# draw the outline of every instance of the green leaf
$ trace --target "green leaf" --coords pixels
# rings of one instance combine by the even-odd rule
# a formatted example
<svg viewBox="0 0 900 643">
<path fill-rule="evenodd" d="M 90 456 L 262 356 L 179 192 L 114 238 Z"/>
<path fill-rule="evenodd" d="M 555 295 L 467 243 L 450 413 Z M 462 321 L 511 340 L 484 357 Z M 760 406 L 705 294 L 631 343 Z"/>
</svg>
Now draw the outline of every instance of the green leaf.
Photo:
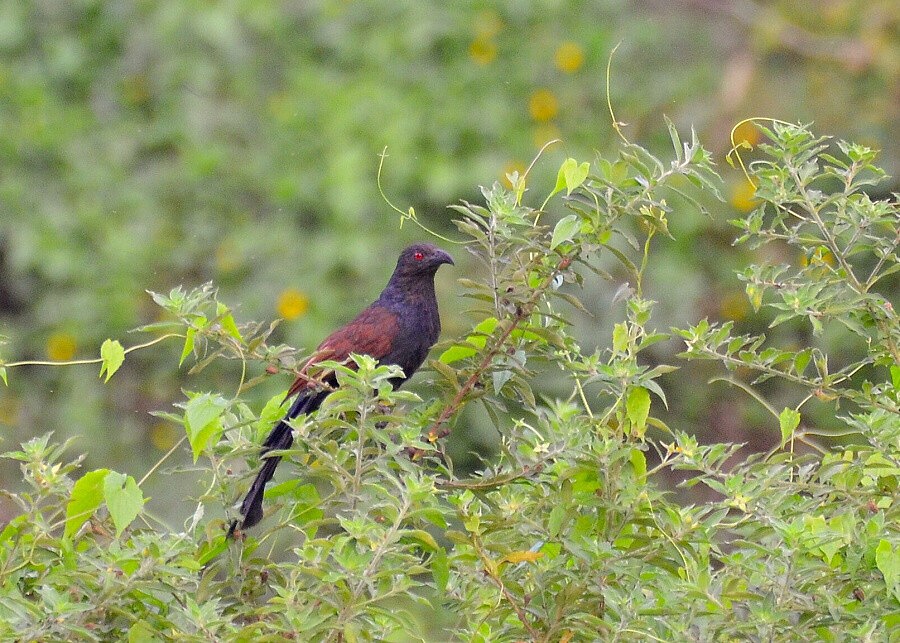
<svg viewBox="0 0 900 643">
<path fill-rule="evenodd" d="M 801 417 L 800 413 L 798 411 L 785 407 L 779 416 L 779 420 L 782 440 L 782 444 L 788 441 L 799 424 Z"/>
<path fill-rule="evenodd" d="M 271 424 L 281 419 L 285 412 L 283 409 L 286 401 L 284 393 L 277 393 L 267 401 L 259 415 L 259 423 L 269 428 Z"/>
<path fill-rule="evenodd" d="M 571 239 L 580 228 L 581 223 L 577 215 L 572 214 L 564 217 L 558 221 L 554 228 L 551 239 L 550 248 L 554 249 L 562 243 Z"/>
<path fill-rule="evenodd" d="M 797 353 L 796 357 L 794 359 L 794 369 L 797 375 L 802 375 L 812 356 L 812 349 L 806 349 Z"/>
<path fill-rule="evenodd" d="M 550 512 L 547 525 L 550 536 L 555 538 L 559 535 L 561 527 L 568 515 L 568 508 L 562 503 L 556 504 Z"/>
<path fill-rule="evenodd" d="M 627 327 L 625 323 L 618 323 L 614 325 L 613 336 L 613 348 L 616 353 L 623 353 L 628 349 L 629 340 Z"/>
<path fill-rule="evenodd" d="M 889 541 L 881 539 L 875 551 L 875 559 L 876 565 L 883 575 L 888 591 L 894 594 L 895 599 L 900 600 L 900 552 L 894 549 Z"/>
<path fill-rule="evenodd" d="M 900 389 L 900 366 L 895 365 L 890 367 L 890 371 L 892 380 L 893 388 L 896 389 Z M 5 368 L 1 371 L 5 380 Z"/>
<path fill-rule="evenodd" d="M 196 562 L 202 566 L 218 556 L 228 548 L 228 539 L 221 537 L 210 542 L 208 541 L 203 541 L 198 549 L 196 557 Z"/>
<path fill-rule="evenodd" d="M 640 387 L 634 387 L 629 392 L 626 401 L 626 410 L 627 416 L 634 430 L 637 435 L 642 435 L 645 429 L 651 401 L 649 392 L 646 388 Z"/>
<path fill-rule="evenodd" d="M 473 329 L 472 333 L 466 338 L 465 343 L 458 344 L 450 347 L 441 354 L 439 358 L 440 363 L 448 364 L 474 355 L 485 346 L 487 339 L 495 330 L 499 322 L 497 318 L 493 317 L 487 317 L 477 324 Z"/>
<path fill-rule="evenodd" d="M 567 196 L 584 182 L 589 172 L 590 165 L 587 161 L 580 164 L 573 158 L 567 158 L 562 164 L 558 173 L 557 180 L 552 194 L 556 194 L 564 187 L 566 188 Z"/>
<path fill-rule="evenodd" d="M 220 322 L 224 330 L 231 336 L 239 342 L 243 343 L 242 337 L 233 317 L 229 312 L 227 307 L 219 301 L 217 304 L 217 316 L 220 317 Z"/>
<path fill-rule="evenodd" d="M 462 345 L 454 345 L 443 352 L 439 357 L 439 361 L 445 364 L 449 364 L 477 354 L 477 351 L 474 347 Z"/>
<path fill-rule="evenodd" d="M 73 486 L 69 501 L 66 507 L 66 516 L 64 532 L 64 539 L 70 539 L 74 535 L 85 521 L 99 508 L 103 501 L 103 485 L 105 477 L 109 474 L 109 469 L 99 469 L 87 473 L 78 480 Z"/>
<path fill-rule="evenodd" d="M 433 555 L 431 559 L 431 569 L 436 588 L 439 592 L 443 592 L 446 588 L 449 580 L 449 562 L 446 551 L 442 548 L 438 548 Z"/>
<path fill-rule="evenodd" d="M 553 190 L 549 196 L 555 195 L 564 188 L 567 190 L 567 197 L 576 188 L 582 184 L 586 178 L 590 167 L 589 163 L 585 162 L 579 165 L 575 159 L 571 158 L 567 158 L 561 165 L 557 175 L 557 179 Z"/>
<path fill-rule="evenodd" d="M 441 549 L 434 537 L 427 531 L 419 529 L 414 529 L 410 530 L 406 530 L 405 534 L 424 544 L 429 550 L 436 551 Z"/>
<path fill-rule="evenodd" d="M 184 346 L 179 361 L 179 368 L 190 353 L 194 350 L 194 341 L 196 329 L 191 327 L 186 330 Z"/>
<path fill-rule="evenodd" d="M 496 328 L 499 322 L 497 318 L 492 316 L 484 319 L 475 326 L 474 331 L 486 335 L 490 335 Z M 482 336 L 480 348 L 484 346 L 484 339 Z M 468 341 L 473 341 L 476 339 L 470 336 Z"/>
<path fill-rule="evenodd" d="M 152 626 L 145 620 L 138 620 L 129 628 L 127 642 L 130 643 L 157 643 L 163 640 L 157 636 L 156 632 Z"/>
<path fill-rule="evenodd" d="M 116 529 L 117 537 L 121 535 L 122 531 L 135 519 L 142 509 L 144 502 L 143 494 L 133 477 L 111 471 L 105 478 L 103 485 L 103 492 L 107 507 Z"/>
<path fill-rule="evenodd" d="M 647 470 L 647 466 L 645 454 L 640 449 L 632 448 L 630 454 L 629 459 L 635 474 L 638 479 L 643 481 L 646 476 Z"/>
<path fill-rule="evenodd" d="M 4 383 L 4 384 L 8 386 L 7 373 L 7 368 L 4 366 L 0 366 L 0 379 L 2 379 Z"/>
<path fill-rule="evenodd" d="M 121 366 L 125 359 L 125 353 L 121 343 L 117 340 L 106 339 L 102 344 L 100 350 L 100 354 L 102 361 L 100 372 L 101 378 L 106 372 L 106 377 L 104 381 L 108 382 L 111 377 Z"/>
<path fill-rule="evenodd" d="M 185 425 L 188 438 L 191 444 L 194 462 L 198 459 L 201 452 L 211 443 L 218 439 L 222 429 L 219 419 L 227 406 L 227 402 L 224 398 L 207 393 L 197 395 L 190 400 L 185 408 Z"/>
</svg>

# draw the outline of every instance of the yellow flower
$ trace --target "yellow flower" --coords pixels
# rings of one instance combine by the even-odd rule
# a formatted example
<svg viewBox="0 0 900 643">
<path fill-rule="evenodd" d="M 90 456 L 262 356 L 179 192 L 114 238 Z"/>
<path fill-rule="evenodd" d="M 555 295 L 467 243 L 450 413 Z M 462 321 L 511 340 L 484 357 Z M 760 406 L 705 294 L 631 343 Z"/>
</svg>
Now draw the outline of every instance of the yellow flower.
<svg viewBox="0 0 900 643">
<path fill-rule="evenodd" d="M 478 13 L 475 20 L 475 30 L 480 37 L 485 39 L 489 39 L 498 34 L 503 27 L 503 22 L 499 15 L 494 11 L 490 10 L 485 10 Z"/>
<path fill-rule="evenodd" d="M 533 119 L 540 122 L 550 121 L 558 115 L 558 102 L 556 96 L 549 90 L 545 89 L 541 89 L 534 92 L 531 96 L 529 102 L 529 110 Z"/>
<path fill-rule="evenodd" d="M 749 311 L 749 303 L 744 293 L 738 291 L 734 291 L 727 294 L 721 299 L 720 306 L 720 314 L 725 319 L 737 321 L 744 319 L 747 315 Z"/>
<path fill-rule="evenodd" d="M 177 435 L 175 428 L 170 424 L 163 422 L 159 422 L 150 427 L 149 435 L 152 445 L 161 451 L 167 451 L 173 447 L 176 441 Z"/>
<path fill-rule="evenodd" d="M 303 293 L 295 289 L 286 289 L 279 297 L 277 307 L 278 312 L 281 317 L 287 320 L 292 320 L 301 317 L 307 312 L 309 303 L 308 297 Z"/>
<path fill-rule="evenodd" d="M 482 65 L 486 65 L 493 61 L 497 53 L 497 46 L 490 38 L 479 36 L 469 45 L 469 55 L 475 63 Z"/>
<path fill-rule="evenodd" d="M 745 121 L 736 128 L 733 135 L 735 145 L 741 145 L 742 143 L 746 143 L 752 146 L 756 145 L 760 138 L 760 131 L 756 125 L 751 121 Z"/>
<path fill-rule="evenodd" d="M 504 167 L 501 174 L 501 179 L 504 186 L 512 190 L 513 187 L 506 175 L 508 175 L 517 172 L 520 178 L 527 169 L 524 163 L 517 161 L 509 161 Z"/>
<path fill-rule="evenodd" d="M 569 41 L 561 43 L 557 49 L 554 57 L 556 66 L 560 70 L 566 73 L 574 73 L 584 64 L 584 54 L 582 48 L 576 43 Z"/>
<path fill-rule="evenodd" d="M 758 201 L 755 197 L 755 186 L 751 183 L 747 181 L 743 181 L 733 187 L 731 191 L 730 201 L 732 206 L 736 209 L 744 212 L 748 212 L 758 205 Z"/>
<path fill-rule="evenodd" d="M 541 148 L 548 142 L 555 139 L 559 139 L 561 135 L 559 130 L 553 123 L 546 123 L 536 127 L 533 133 L 533 142 L 536 148 Z"/>
<path fill-rule="evenodd" d="M 46 353 L 49 358 L 54 361 L 68 361 L 73 359 L 77 348 L 77 344 L 75 339 L 71 334 L 65 333 L 55 333 L 48 338 L 46 345 Z"/>
</svg>

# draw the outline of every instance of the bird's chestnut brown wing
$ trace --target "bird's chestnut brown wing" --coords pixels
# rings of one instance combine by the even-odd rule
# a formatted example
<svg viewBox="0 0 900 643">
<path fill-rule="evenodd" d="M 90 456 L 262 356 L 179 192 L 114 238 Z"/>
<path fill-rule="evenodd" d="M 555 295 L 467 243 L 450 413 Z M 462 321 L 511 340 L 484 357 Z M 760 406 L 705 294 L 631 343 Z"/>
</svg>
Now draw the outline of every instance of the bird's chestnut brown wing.
<svg viewBox="0 0 900 643">
<path fill-rule="evenodd" d="M 296 379 L 287 393 L 288 398 L 310 386 L 310 380 L 304 376 L 306 369 L 323 360 L 342 362 L 348 358 L 351 353 L 363 354 L 380 359 L 390 353 L 399 328 L 398 319 L 394 313 L 380 306 L 371 306 L 358 315 L 355 319 L 332 333 L 321 343 L 312 357 L 304 366 L 301 376 Z"/>
</svg>

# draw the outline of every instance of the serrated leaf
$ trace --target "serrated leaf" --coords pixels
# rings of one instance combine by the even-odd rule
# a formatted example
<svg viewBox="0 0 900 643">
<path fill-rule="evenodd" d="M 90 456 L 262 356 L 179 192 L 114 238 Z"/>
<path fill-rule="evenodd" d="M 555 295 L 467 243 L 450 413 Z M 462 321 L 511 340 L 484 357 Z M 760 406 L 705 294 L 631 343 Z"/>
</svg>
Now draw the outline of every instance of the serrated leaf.
<svg viewBox="0 0 900 643">
<path fill-rule="evenodd" d="M 799 424 L 801 417 L 800 413 L 798 411 L 785 407 L 779 416 L 779 420 L 782 442 L 783 444 L 788 441 Z"/>
<path fill-rule="evenodd" d="M 224 398 L 207 393 L 197 395 L 188 402 L 185 408 L 185 425 L 188 438 L 192 448 L 194 463 L 198 459 L 201 452 L 211 443 L 217 440 L 222 428 L 219 419 L 227 406 L 227 402 Z"/>
<path fill-rule="evenodd" d="M 194 341 L 196 329 L 190 326 L 185 333 L 185 340 L 182 352 L 179 361 L 179 368 L 190 353 L 194 350 Z"/>
<path fill-rule="evenodd" d="M 883 575 L 887 589 L 894 594 L 895 599 L 900 600 L 900 552 L 894 549 L 888 540 L 881 539 L 875 551 L 875 559 L 876 565 Z"/>
<path fill-rule="evenodd" d="M 559 535 L 561 527 L 568 515 L 568 511 L 565 505 L 561 504 L 556 504 L 550 512 L 547 525 L 550 536 L 555 538 Z"/>
<path fill-rule="evenodd" d="M 449 562 L 446 551 L 442 548 L 438 548 L 433 555 L 431 559 L 430 564 L 432 575 L 436 588 L 439 592 L 443 592 L 446 588 L 449 581 L 449 573 L 450 571 Z"/>
<path fill-rule="evenodd" d="M 554 249 L 562 243 L 571 240 L 575 234 L 580 228 L 581 224 L 577 215 L 567 215 L 558 221 L 554 228 L 551 238 L 550 248 Z"/>
<path fill-rule="evenodd" d="M 624 353 L 627 349 L 629 340 L 627 327 L 625 323 L 618 323 L 614 325 L 613 336 L 613 348 L 616 353 Z"/>
<path fill-rule="evenodd" d="M 646 477 L 647 469 L 646 456 L 640 449 L 632 448 L 629 456 L 629 460 L 631 464 L 636 477 L 640 480 L 642 480 Z"/>
<path fill-rule="evenodd" d="M 797 375 L 802 375 L 812 356 L 812 352 L 809 348 L 805 350 L 801 351 L 795 356 L 793 366 Z"/>
<path fill-rule="evenodd" d="M 228 308 L 220 302 L 217 305 L 217 316 L 220 316 L 220 322 L 223 328 L 228 334 L 239 342 L 243 343 L 243 339 L 232 315 L 228 312 Z"/>
<path fill-rule="evenodd" d="M 626 401 L 626 413 L 628 418 L 632 425 L 635 435 L 642 436 L 645 430 L 651 402 L 649 391 L 643 387 L 634 387 L 629 392 Z"/>
<path fill-rule="evenodd" d="M 275 422 L 281 419 L 285 415 L 284 408 L 286 400 L 283 393 L 277 393 L 268 400 L 260 412 L 258 419 L 258 423 L 264 426 L 268 429 Z"/>
<path fill-rule="evenodd" d="M 138 620 L 132 625 L 128 631 L 127 643 L 157 643 L 163 640 L 157 636 L 156 630 L 145 620 Z"/>
<path fill-rule="evenodd" d="M 117 340 L 106 339 L 101 345 L 100 354 L 102 362 L 99 376 L 107 375 L 104 382 L 108 382 L 111 377 L 121 366 L 125 359 L 125 353 L 121 343 Z"/>
<path fill-rule="evenodd" d="M 64 532 L 64 539 L 70 539 L 75 534 L 84 522 L 90 518 L 103 501 L 103 486 L 104 480 L 109 473 L 109 469 L 98 469 L 87 473 L 74 483 L 66 509 L 66 516 Z"/>
<path fill-rule="evenodd" d="M 132 476 L 110 471 L 103 481 L 103 492 L 107 507 L 116 529 L 117 538 L 122 532 L 135 519 L 142 509 L 144 502 L 143 493 Z"/>
</svg>

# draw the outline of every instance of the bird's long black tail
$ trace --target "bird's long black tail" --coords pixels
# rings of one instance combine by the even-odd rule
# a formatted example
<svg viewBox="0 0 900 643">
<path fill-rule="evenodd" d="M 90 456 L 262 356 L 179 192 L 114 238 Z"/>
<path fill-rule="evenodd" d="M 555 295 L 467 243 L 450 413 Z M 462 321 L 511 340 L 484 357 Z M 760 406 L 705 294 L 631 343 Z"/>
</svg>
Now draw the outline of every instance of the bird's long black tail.
<svg viewBox="0 0 900 643">
<path fill-rule="evenodd" d="M 231 538 L 239 526 L 242 530 L 256 525 L 263 517 L 262 503 L 266 484 L 271 480 L 282 456 L 264 457 L 270 451 L 284 450 L 290 448 L 293 442 L 293 434 L 288 422 L 302 414 L 308 413 L 318 409 L 328 392 L 317 391 L 315 392 L 301 392 L 294 401 L 285 417 L 276 424 L 262 446 L 263 464 L 241 505 L 240 511 L 242 519 L 232 521 L 227 536 Z"/>
</svg>

